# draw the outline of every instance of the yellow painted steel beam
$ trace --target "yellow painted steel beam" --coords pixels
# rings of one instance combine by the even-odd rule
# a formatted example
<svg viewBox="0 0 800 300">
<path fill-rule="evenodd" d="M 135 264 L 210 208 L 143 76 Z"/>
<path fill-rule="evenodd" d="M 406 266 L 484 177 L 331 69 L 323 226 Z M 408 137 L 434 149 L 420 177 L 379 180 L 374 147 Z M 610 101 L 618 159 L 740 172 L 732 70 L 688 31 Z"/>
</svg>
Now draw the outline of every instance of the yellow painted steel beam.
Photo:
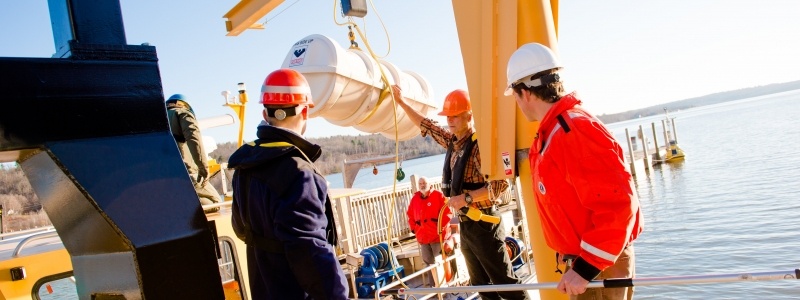
<svg viewBox="0 0 800 300">
<path fill-rule="evenodd" d="M 550 0 L 550 4 L 552 15 L 553 20 L 552 23 L 554 27 L 554 33 L 556 40 L 558 36 L 558 15 L 559 17 L 558 8 L 559 0 Z"/>
<path fill-rule="evenodd" d="M 549 248 L 544 241 L 539 214 L 536 203 L 531 178 L 530 161 L 526 160 L 519 164 L 519 170 L 523 202 L 526 209 L 526 218 L 533 249 L 537 278 L 541 282 L 558 282 L 561 276 L 553 271 L 556 269 L 555 251 Z M 556 16 L 558 0 L 541 0 L 539 1 L 519 1 L 517 11 L 517 47 L 530 42 L 538 42 L 551 48 L 554 52 L 558 53 Z M 518 109 L 516 121 L 516 149 L 529 149 L 540 123 L 529 123 Z M 541 299 L 569 299 L 566 295 L 561 294 L 555 290 L 539 290 Z M 504 61 L 508 60 L 507 56 Z"/>
<path fill-rule="evenodd" d="M 538 128 L 538 123 L 529 123 L 516 106 L 514 98 L 502 95 L 507 83 L 506 70 L 509 57 L 519 46 L 531 42 L 536 42 L 549 46 L 557 54 L 557 0 L 452 0 L 468 87 L 475 117 L 475 126 L 479 136 L 482 166 L 481 171 L 492 179 L 500 179 L 513 177 L 506 174 L 503 162 L 504 154 L 508 153 L 512 168 L 518 168 L 520 193 L 526 216 L 528 231 L 533 252 L 538 282 L 557 282 L 561 277 L 555 272 L 555 252 L 545 244 L 531 182 L 531 172 L 527 158 L 517 163 L 516 151 L 529 149 Z M 539 290 L 541 299 L 567 299 L 567 297 L 553 290 Z"/>
<path fill-rule="evenodd" d="M 481 157 L 482 172 L 492 179 L 503 179 L 513 177 L 505 174 L 501 148 L 506 150 L 513 161 L 513 151 L 515 143 L 513 134 L 514 122 L 515 102 L 502 95 L 506 79 L 505 62 L 516 47 L 516 1 L 453 0 L 453 7 L 461 48 L 470 99 L 472 103 L 476 130 L 478 132 Z M 500 63 L 501 57 L 506 58 Z M 497 18 L 500 13 L 503 18 Z"/>
<path fill-rule="evenodd" d="M 262 18 L 276 7 L 284 2 L 284 0 L 242 0 L 225 14 L 224 18 L 228 19 L 226 23 L 227 36 L 237 36 L 245 30 L 250 28 L 263 29 L 263 26 L 259 26 L 259 24 L 255 24 L 258 20 Z"/>
</svg>

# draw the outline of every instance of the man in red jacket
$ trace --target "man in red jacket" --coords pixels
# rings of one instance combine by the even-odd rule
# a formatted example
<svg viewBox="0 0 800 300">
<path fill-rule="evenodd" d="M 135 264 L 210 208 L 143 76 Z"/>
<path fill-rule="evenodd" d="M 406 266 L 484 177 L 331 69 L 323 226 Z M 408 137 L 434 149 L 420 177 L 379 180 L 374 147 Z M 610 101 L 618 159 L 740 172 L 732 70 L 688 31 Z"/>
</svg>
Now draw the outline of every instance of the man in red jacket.
<svg viewBox="0 0 800 300">
<path fill-rule="evenodd" d="M 418 190 L 413 196 L 409 204 L 407 212 L 409 227 L 415 235 L 418 242 L 423 262 L 428 266 L 435 263 L 435 257 L 441 253 L 442 249 L 442 242 L 447 243 L 450 237 L 450 228 L 449 224 L 452 214 L 450 209 L 446 204 L 444 195 L 438 190 L 432 189 L 426 177 L 420 177 L 418 180 Z M 429 285 L 432 286 L 435 281 L 431 281 Z M 452 250 L 451 247 L 445 251 Z"/>
<path fill-rule="evenodd" d="M 548 47 L 535 43 L 522 45 L 510 58 L 507 67 L 508 85 L 504 95 L 512 95 L 528 121 L 541 121 L 529 153 L 533 187 L 546 243 L 559 254 L 558 260 L 566 262 L 568 268 L 558 285 L 558 290 L 574 299 L 630 299 L 633 294 L 632 288 L 599 288 L 587 289 L 588 282 L 594 279 L 634 277 L 634 257 L 633 242 L 642 231 L 642 216 L 630 173 L 626 168 L 622 149 L 601 121 L 580 107 L 581 101 L 575 93 L 566 94 L 558 73 L 563 65 Z"/>
<path fill-rule="evenodd" d="M 419 177 L 418 184 L 419 191 L 416 192 L 410 201 L 407 213 L 409 226 L 412 232 L 414 232 L 420 248 L 422 259 L 427 265 L 431 265 L 435 263 L 435 258 L 441 251 L 441 241 L 446 241 L 449 237 L 449 224 L 451 217 L 451 211 L 445 204 L 445 199 L 442 193 L 438 190 L 433 190 L 427 181 L 427 177 Z M 444 212 L 440 213 L 444 206 Z"/>
</svg>

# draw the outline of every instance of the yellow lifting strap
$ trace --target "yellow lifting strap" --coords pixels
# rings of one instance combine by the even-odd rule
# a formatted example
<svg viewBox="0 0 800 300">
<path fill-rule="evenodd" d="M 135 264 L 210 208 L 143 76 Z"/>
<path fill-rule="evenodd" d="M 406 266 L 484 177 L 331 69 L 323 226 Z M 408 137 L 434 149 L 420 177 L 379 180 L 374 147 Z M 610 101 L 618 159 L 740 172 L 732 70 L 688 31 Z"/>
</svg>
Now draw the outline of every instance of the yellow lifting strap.
<svg viewBox="0 0 800 300">
<path fill-rule="evenodd" d="M 290 143 L 286 142 L 270 142 L 268 143 L 258 144 L 258 146 L 267 148 L 276 147 L 292 147 L 299 151 L 316 172 L 317 173 L 321 175 L 322 173 L 318 170 L 316 166 L 310 158 L 298 147 Z M 256 146 L 255 142 L 251 142 L 247 144 L 254 147 Z"/>
<path fill-rule="evenodd" d="M 258 146 L 263 147 L 269 148 L 272 147 L 296 147 L 292 144 L 287 142 L 272 142 L 268 143 L 258 144 Z M 255 142 L 253 142 L 247 143 L 252 146 L 256 146 Z"/>
<path fill-rule="evenodd" d="M 485 215 L 481 210 L 471 207 L 469 207 L 466 216 L 470 219 L 474 221 L 482 221 L 494 224 L 499 224 L 501 219 L 498 217 L 490 215 Z"/>
</svg>

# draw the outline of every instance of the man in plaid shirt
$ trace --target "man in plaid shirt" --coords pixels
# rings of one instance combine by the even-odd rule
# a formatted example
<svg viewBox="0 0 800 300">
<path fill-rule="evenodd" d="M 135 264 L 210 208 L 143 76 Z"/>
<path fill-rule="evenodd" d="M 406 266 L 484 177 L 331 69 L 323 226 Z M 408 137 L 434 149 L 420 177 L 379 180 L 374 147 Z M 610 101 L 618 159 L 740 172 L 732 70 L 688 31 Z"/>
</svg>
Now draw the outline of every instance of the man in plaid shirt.
<svg viewBox="0 0 800 300">
<path fill-rule="evenodd" d="M 443 168 L 443 180 L 442 185 L 445 196 L 449 197 L 448 205 L 460 211 L 458 215 L 460 226 L 462 250 L 468 269 L 471 285 L 506 284 L 521 283 L 515 275 L 504 243 L 505 235 L 502 223 L 495 224 L 470 219 L 465 214 L 469 208 L 478 209 L 485 215 L 500 217 L 495 207 L 497 197 L 510 186 L 505 180 L 486 181 L 480 171 L 480 157 L 476 134 L 473 125 L 471 106 L 467 92 L 463 90 L 456 90 L 447 95 L 440 115 L 447 117 L 447 129 L 440 127 L 437 122 L 424 116 L 410 106 L 402 96 L 401 87 L 394 85 L 392 89 L 395 100 L 414 123 L 420 128 L 422 136 L 430 136 L 438 143 L 447 149 L 446 162 Z M 525 291 L 508 291 L 506 292 L 480 292 L 481 299 L 529 299 Z"/>
</svg>

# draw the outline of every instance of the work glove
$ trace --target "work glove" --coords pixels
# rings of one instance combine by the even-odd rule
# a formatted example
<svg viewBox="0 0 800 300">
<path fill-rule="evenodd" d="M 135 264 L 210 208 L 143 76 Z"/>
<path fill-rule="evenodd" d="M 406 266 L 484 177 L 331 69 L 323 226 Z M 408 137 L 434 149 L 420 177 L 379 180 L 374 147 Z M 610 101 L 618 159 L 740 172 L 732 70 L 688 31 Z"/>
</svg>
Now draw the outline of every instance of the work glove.
<svg viewBox="0 0 800 300">
<path fill-rule="evenodd" d="M 204 186 L 209 176 L 209 172 L 208 168 L 205 168 L 202 167 L 198 168 L 198 175 L 197 182 L 198 186 Z"/>
</svg>

